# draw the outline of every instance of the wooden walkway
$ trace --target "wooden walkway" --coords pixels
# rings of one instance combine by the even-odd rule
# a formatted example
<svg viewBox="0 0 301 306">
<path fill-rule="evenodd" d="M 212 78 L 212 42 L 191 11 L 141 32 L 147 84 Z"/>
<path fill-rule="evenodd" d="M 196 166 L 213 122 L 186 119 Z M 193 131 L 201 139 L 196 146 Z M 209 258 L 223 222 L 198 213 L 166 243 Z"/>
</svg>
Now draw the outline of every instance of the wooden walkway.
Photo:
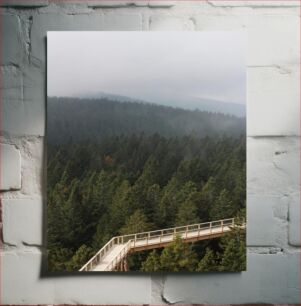
<svg viewBox="0 0 301 306">
<path fill-rule="evenodd" d="M 191 242 L 220 237 L 232 230 L 233 226 L 237 226 L 233 217 L 232 219 L 227 219 L 203 223 L 158 230 L 114 237 L 89 260 L 79 271 L 112 271 L 116 269 L 124 270 L 123 261 L 129 253 L 152 249 L 165 247 L 173 241 L 177 235 L 181 237 L 184 242 Z M 245 224 L 239 226 L 245 228 Z"/>
</svg>

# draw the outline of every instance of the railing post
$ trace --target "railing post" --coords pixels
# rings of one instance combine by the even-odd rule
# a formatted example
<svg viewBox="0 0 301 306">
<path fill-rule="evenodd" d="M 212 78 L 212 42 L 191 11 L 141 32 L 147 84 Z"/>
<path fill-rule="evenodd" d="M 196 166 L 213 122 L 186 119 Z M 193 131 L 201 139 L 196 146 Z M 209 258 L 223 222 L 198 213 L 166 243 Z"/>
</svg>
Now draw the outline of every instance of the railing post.
<svg viewBox="0 0 301 306">
<path fill-rule="evenodd" d="M 210 236 L 212 233 L 212 222 L 210 222 Z"/>
<path fill-rule="evenodd" d="M 223 220 L 221 220 L 222 234 L 223 232 Z"/>
<path fill-rule="evenodd" d="M 188 226 L 186 226 L 186 234 L 185 235 L 187 240 L 188 229 Z"/>
</svg>

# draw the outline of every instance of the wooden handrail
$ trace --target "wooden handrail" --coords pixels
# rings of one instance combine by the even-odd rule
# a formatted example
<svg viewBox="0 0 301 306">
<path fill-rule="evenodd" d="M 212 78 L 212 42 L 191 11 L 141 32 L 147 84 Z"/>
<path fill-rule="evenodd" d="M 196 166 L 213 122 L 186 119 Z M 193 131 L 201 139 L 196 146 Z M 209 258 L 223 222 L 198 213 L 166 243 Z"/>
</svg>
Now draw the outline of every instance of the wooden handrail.
<svg viewBox="0 0 301 306">
<path fill-rule="evenodd" d="M 232 224 L 234 219 L 235 218 L 227 218 L 229 219 L 225 219 L 213 221 L 201 223 L 199 223 L 188 225 L 181 226 L 156 230 L 149 231 L 136 233 L 119 236 L 116 236 L 116 238 L 120 237 L 121 238 L 131 237 L 132 236 L 145 234 L 158 232 L 161 231 L 171 230 L 183 228 L 186 229 L 186 227 L 189 227 L 208 224 L 217 222 L 226 221 L 230 221 L 230 219 Z"/>
<path fill-rule="evenodd" d="M 129 240 L 122 249 L 115 259 L 110 263 L 109 264 L 104 270 L 105 271 L 112 271 L 116 266 L 128 253 L 131 248 L 132 240 Z"/>
<path fill-rule="evenodd" d="M 108 250 L 109 245 L 111 250 L 112 243 L 114 246 L 114 242 L 116 239 L 116 237 L 114 237 L 106 243 L 89 261 L 78 271 L 87 271 L 86 267 L 87 268 L 90 265 L 92 269 L 93 267 L 94 262 L 99 262 L 102 256 L 98 256 L 101 255 L 105 255 L 109 249 Z"/>
<path fill-rule="evenodd" d="M 214 233 L 212 229 L 222 227 L 222 233 L 224 233 L 226 227 L 230 227 L 235 226 L 235 218 L 229 218 L 225 219 L 201 223 L 194 224 L 163 229 L 137 233 L 124 235 L 120 236 L 115 236 L 98 251 L 79 271 L 88 271 L 93 268 L 96 264 L 100 262 L 103 257 L 107 254 L 112 247 L 117 244 L 122 244 L 126 243 L 116 258 L 110 263 L 108 267 L 110 267 L 119 258 L 125 254 L 124 251 L 129 252 L 132 246 L 135 247 L 137 241 L 144 240 L 146 239 L 148 245 L 153 244 L 152 240 L 159 238 L 161 244 L 163 237 L 168 236 L 180 234 L 183 238 L 187 239 L 188 232 L 198 232 L 198 236 L 200 236 L 200 232 L 205 230 L 209 230 L 210 235 Z M 242 221 L 242 227 L 245 227 L 246 222 Z M 155 233 L 158 235 L 151 235 Z M 115 267 L 113 265 L 112 269 Z"/>
</svg>

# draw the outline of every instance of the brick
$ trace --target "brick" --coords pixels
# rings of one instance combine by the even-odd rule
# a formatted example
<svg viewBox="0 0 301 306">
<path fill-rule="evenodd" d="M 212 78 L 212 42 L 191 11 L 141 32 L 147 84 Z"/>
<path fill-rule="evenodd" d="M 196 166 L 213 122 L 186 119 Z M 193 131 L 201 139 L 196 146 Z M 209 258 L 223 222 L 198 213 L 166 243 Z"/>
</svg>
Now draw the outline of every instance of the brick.
<svg viewBox="0 0 301 306">
<path fill-rule="evenodd" d="M 194 29 L 194 25 L 192 21 L 193 20 L 183 18 L 173 17 L 167 17 L 163 15 L 159 16 L 155 15 L 150 18 L 150 25 L 149 27 L 151 31 L 164 31 L 168 30 L 175 31 L 180 30 L 178 31 L 185 30 L 192 30 Z"/>
<path fill-rule="evenodd" d="M 299 47 L 300 43 L 299 30 L 299 18 L 297 9 L 290 14 L 278 14 L 274 12 L 264 13 L 257 10 L 252 10 L 244 9 L 236 13 L 233 11 L 229 12 L 227 11 L 202 15 L 197 14 L 193 17 L 196 24 L 196 30 L 211 31 L 216 31 L 241 30 L 246 32 L 247 41 L 247 65 L 252 66 L 263 66 L 278 65 L 282 66 L 289 65 L 299 65 Z"/>
<path fill-rule="evenodd" d="M 22 61 L 22 53 L 24 45 L 23 46 L 22 39 L 21 30 L 21 26 L 19 18 L 15 15 L 11 14 L 1 14 L 1 21 L 3 25 L 3 40 L 1 45 L 2 49 L 2 54 L 1 65 L 8 65 L 12 64 L 19 65 Z"/>
<path fill-rule="evenodd" d="M 248 34 L 248 60 L 248 65 L 278 65 L 282 66 L 296 64 L 294 65 L 299 66 L 299 60 L 300 56 L 299 51 L 300 40 L 299 29 L 300 21 L 298 15 L 275 15 L 270 14 L 265 13 L 265 14 L 249 17 L 247 19 L 246 30 Z"/>
<path fill-rule="evenodd" d="M 20 304 L 24 303 L 39 304 L 54 304 L 55 296 L 54 285 L 52 280 L 41 280 L 40 273 L 42 258 L 41 253 L 37 251 L 31 252 L 3 252 L 1 254 L 1 260 L 2 264 L 1 273 L 3 278 L 1 303 L 6 304 Z"/>
<path fill-rule="evenodd" d="M 207 2 L 212 5 L 216 7 L 266 7 L 270 7 L 268 8 L 275 7 L 297 7 L 299 6 L 299 2 L 298 0 L 294 1 L 268 1 L 270 0 L 264 1 L 256 1 L 248 0 L 240 1 L 242 0 L 222 1 L 208 0 Z"/>
<path fill-rule="evenodd" d="M 11 100 L 18 101 L 22 101 L 23 96 L 22 87 L 22 72 L 17 67 L 13 66 L 2 66 L 0 70 L 1 74 L 1 91 L 2 89 L 1 96 L 2 100 L 6 100 L 11 101 Z"/>
<path fill-rule="evenodd" d="M 158 0 L 160 1 L 150 0 L 146 0 L 130 1 L 124 0 L 126 1 L 114 0 L 111 1 L 93 0 L 86 1 L 88 7 L 111 8 L 127 7 L 132 5 L 137 6 L 143 6 L 156 7 L 169 8 L 175 5 L 175 1 L 164 1 Z"/>
<path fill-rule="evenodd" d="M 248 68 L 248 74 L 247 99 L 248 103 L 247 108 L 247 130 L 249 136 L 270 135 L 300 135 L 300 92 L 299 67 L 289 67 L 285 68 L 275 67 L 258 67 L 256 68 Z"/>
<path fill-rule="evenodd" d="M 300 194 L 296 194 L 296 195 L 290 197 L 289 208 L 289 244 L 295 246 L 299 247 L 301 246 L 300 227 L 300 222 L 301 224 L 300 217 Z"/>
<path fill-rule="evenodd" d="M 118 30 L 127 31 L 142 30 L 142 18 L 140 14 L 129 14 L 115 13 L 80 15 L 71 15 L 56 14 L 52 14 L 34 15 L 31 34 L 32 40 L 32 56 L 35 60 L 38 66 L 45 67 L 45 58 L 46 52 L 45 47 L 46 31 L 91 31 Z"/>
<path fill-rule="evenodd" d="M 108 13 L 104 15 L 103 25 L 103 29 L 101 30 L 108 31 L 129 31 L 142 30 L 142 16 L 139 14 L 122 14 L 112 13 Z"/>
<path fill-rule="evenodd" d="M 108 8 L 112 8 L 125 7 L 136 4 L 135 3 L 135 1 L 100 1 L 94 0 L 96 1 L 87 1 L 88 3 L 87 2 L 88 7 L 93 7 Z"/>
<path fill-rule="evenodd" d="M 149 0 L 149 6 L 152 7 L 157 7 L 168 8 L 173 7 L 176 3 L 176 1 L 166 1 L 158 0 L 160 1 L 153 0 Z"/>
<path fill-rule="evenodd" d="M 2 272 L 2 292 L 1 302 L 4 304 L 52 304 L 88 304 L 93 305 L 101 303 L 104 304 L 136 304 L 149 303 L 150 279 L 148 275 L 135 275 L 125 274 L 121 276 L 119 273 L 105 274 L 92 273 L 83 277 L 68 275 L 60 275 L 45 273 L 41 274 L 42 253 L 37 251 L 1 252 Z M 118 287 L 118 294 L 112 294 L 116 289 Z M 84 291 L 79 289 L 84 287 Z"/>
<path fill-rule="evenodd" d="M 260 303 L 298 303 L 300 299 L 299 291 L 300 253 L 290 254 L 275 254 L 273 255 L 248 253 L 247 271 L 239 273 L 208 273 L 182 274 L 180 278 L 177 274 L 169 274 L 164 277 L 164 286 L 163 297 L 171 303 L 179 302 L 183 304 L 237 304 Z M 235 288 L 235 294 L 233 294 L 233 288 Z"/>
<path fill-rule="evenodd" d="M 260 195 L 283 196 L 298 193 L 299 191 L 300 173 L 299 175 L 300 164 L 299 155 L 300 145 L 298 137 L 274 137 L 270 138 L 266 137 L 248 137 L 247 142 L 247 177 L 248 195 Z"/>
<path fill-rule="evenodd" d="M 284 245 L 286 242 L 286 228 L 282 228 L 287 225 L 285 225 L 279 219 L 285 220 L 287 215 L 287 205 L 286 201 L 279 197 L 271 196 L 263 196 L 251 195 L 247 197 L 247 245 L 250 246 L 264 246 L 262 247 Z"/>
<path fill-rule="evenodd" d="M 135 3 L 132 1 L 90 1 L 88 4 L 89 7 L 96 7 L 111 8 L 122 7 L 126 7 Z"/>
<path fill-rule="evenodd" d="M 0 170 L 1 175 L 0 188 L 1 191 L 6 190 L 17 190 L 21 188 L 21 158 L 20 151 L 16 149 L 13 145 L 4 144 L 0 144 L 1 160 L 1 166 Z"/>
<path fill-rule="evenodd" d="M 45 77 L 43 70 L 33 67 L 25 67 L 23 71 L 24 77 L 19 76 L 19 72 L 9 75 L 8 81 L 11 82 L 11 89 L 7 90 L 2 102 L 3 122 L 2 127 L 3 131 L 9 135 L 19 136 L 32 135 L 43 136 L 45 133 Z"/>
<path fill-rule="evenodd" d="M 42 223 L 43 219 L 43 203 L 41 198 L 39 199 L 2 199 L 3 219 L 3 242 L 20 247 L 23 243 L 31 245 L 43 245 L 43 228 Z"/>
<path fill-rule="evenodd" d="M 43 188 L 43 184 L 45 184 L 43 176 L 45 172 L 45 167 L 44 142 L 42 137 L 32 137 L 27 140 L 22 141 L 22 152 L 21 150 L 22 158 L 22 192 L 23 196 L 34 197 L 40 197 L 45 191 Z"/>
<path fill-rule="evenodd" d="M 1 1 L 0 2 L 0 6 L 11 7 L 37 7 L 46 6 L 50 3 L 49 2 L 48 0 L 3 0 Z"/>
</svg>

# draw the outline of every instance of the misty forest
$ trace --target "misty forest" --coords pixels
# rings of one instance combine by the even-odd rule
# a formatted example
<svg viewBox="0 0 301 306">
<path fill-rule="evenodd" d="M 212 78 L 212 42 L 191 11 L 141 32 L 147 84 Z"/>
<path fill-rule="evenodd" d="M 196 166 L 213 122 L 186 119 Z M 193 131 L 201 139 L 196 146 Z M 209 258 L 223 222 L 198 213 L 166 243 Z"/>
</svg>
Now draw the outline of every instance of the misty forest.
<svg viewBox="0 0 301 306">
<path fill-rule="evenodd" d="M 245 118 L 226 114 L 195 110 L 189 110 L 148 103 L 119 101 L 103 97 L 96 99 L 48 97 L 47 116 L 47 223 L 48 271 L 77 271 L 114 236 L 136 233 L 235 217 L 239 220 L 244 220 L 246 209 L 246 157 Z M 148 272 L 165 271 L 192 271 L 196 272 L 221 271 L 241 271 L 246 269 L 246 261 L 245 230 L 239 227 L 218 238 L 186 243 L 178 236 L 166 247 L 132 253 L 127 258 L 128 270 Z"/>
</svg>

